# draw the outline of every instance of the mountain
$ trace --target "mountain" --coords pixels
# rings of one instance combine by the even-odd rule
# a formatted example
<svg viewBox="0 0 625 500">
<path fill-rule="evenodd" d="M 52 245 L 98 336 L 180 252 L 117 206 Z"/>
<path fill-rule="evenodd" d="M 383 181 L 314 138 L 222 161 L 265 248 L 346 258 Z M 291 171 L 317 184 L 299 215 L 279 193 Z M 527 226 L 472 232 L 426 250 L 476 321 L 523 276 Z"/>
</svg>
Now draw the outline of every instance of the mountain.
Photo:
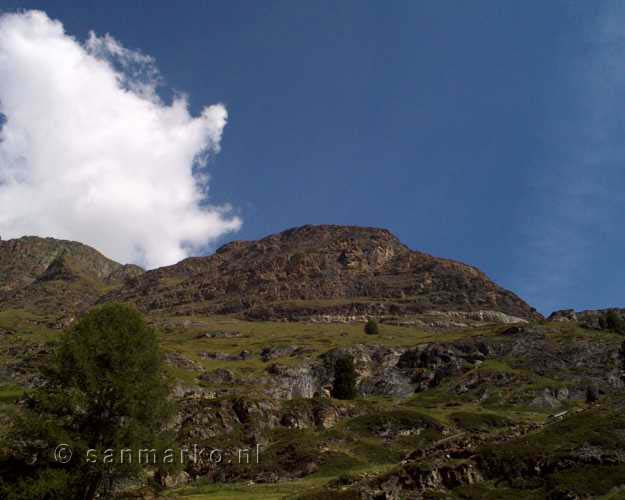
<svg viewBox="0 0 625 500">
<path fill-rule="evenodd" d="M 558 311 L 545 320 L 517 296 L 497 285 L 475 267 L 411 250 L 385 229 L 339 226 L 303 226 L 255 241 L 236 241 L 223 246 L 213 255 L 186 259 L 174 265 L 146 272 L 134 266 L 124 266 L 79 243 L 32 237 L 0 242 L 0 424 L 4 428 L 31 402 L 22 392 L 45 384 L 42 372 L 55 352 L 59 331 L 82 311 L 97 303 L 120 300 L 136 303 L 159 330 L 159 341 L 178 414 L 169 426 L 180 449 L 191 442 L 206 450 L 225 442 L 231 450 L 260 450 L 261 460 L 244 463 L 228 459 L 218 464 L 202 453 L 174 475 L 154 476 L 176 499 L 228 489 L 239 499 L 294 494 L 299 500 L 396 498 L 611 498 L 625 487 L 625 357 L 625 309 Z M 352 360 L 354 400 L 336 399 L 336 384 L 345 382 L 344 359 Z M 12 482 L 20 462 L 0 458 L 0 482 Z M 156 498 L 152 484 L 133 483 L 127 498 Z M 368 335 L 360 320 L 370 314 L 380 321 L 378 335 Z M 539 321 L 509 325 L 497 323 L 517 321 L 513 317 Z"/>
<path fill-rule="evenodd" d="M 61 317 L 72 317 L 75 313 L 92 305 L 105 293 L 116 287 L 121 286 L 126 279 L 137 276 L 144 272 L 139 266 L 120 264 L 104 256 L 96 250 L 78 242 L 28 236 L 17 239 L 0 241 L 0 309 L 20 308 L 43 314 L 49 313 Z"/>
<path fill-rule="evenodd" d="M 139 266 L 119 264 L 89 246 L 76 242 L 31 236 L 0 242 L 0 309 L 22 309 L 71 319 L 79 312 L 97 303 L 112 301 L 133 302 L 143 311 L 179 315 L 239 314 L 249 319 L 326 320 L 360 319 L 371 315 L 388 320 L 414 317 L 434 312 L 454 314 L 453 320 L 482 319 L 510 320 L 542 318 L 535 310 L 514 294 L 498 286 L 475 267 L 411 250 L 385 229 L 348 226 L 309 225 L 292 229 L 255 241 L 235 241 L 223 246 L 210 256 L 188 258 L 174 265 L 145 272 Z"/>
<path fill-rule="evenodd" d="M 130 279 L 101 300 L 132 301 L 145 311 L 157 311 L 182 315 L 240 313 L 251 319 L 318 319 L 372 315 L 390 317 L 408 316 L 435 311 L 455 311 L 466 312 L 491 311 L 525 319 L 539 319 L 540 315 L 516 295 L 498 286 L 476 267 L 410 250 L 387 230 L 363 227 L 324 225 L 309 225 L 288 230 L 256 241 L 234 241 L 218 249 L 214 255 L 186 259 L 175 265 L 152 270 Z"/>
</svg>

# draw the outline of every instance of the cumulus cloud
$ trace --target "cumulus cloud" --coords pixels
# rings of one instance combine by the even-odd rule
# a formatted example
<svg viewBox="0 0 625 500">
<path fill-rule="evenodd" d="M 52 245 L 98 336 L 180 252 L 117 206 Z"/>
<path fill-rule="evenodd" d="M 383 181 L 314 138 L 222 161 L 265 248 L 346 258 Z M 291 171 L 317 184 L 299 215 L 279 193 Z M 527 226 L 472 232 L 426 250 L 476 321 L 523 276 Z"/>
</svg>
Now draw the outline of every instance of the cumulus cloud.
<svg viewBox="0 0 625 500">
<path fill-rule="evenodd" d="M 185 95 L 176 95 L 171 102 L 163 102 L 157 91 L 161 79 L 152 57 L 124 47 L 110 35 L 98 36 L 92 32 L 84 44 L 65 33 L 63 25 L 38 10 L 0 16 L 0 110 L 4 122 L 0 131 L 0 235 L 5 239 L 28 234 L 77 240 L 93 246 L 118 261 L 139 263 L 152 267 L 173 263 L 197 251 L 226 232 L 239 229 L 241 220 L 229 214 L 230 208 L 207 205 L 208 177 L 205 171 L 206 160 L 219 151 L 222 133 L 227 121 L 227 111 L 221 103 L 205 107 L 199 116 L 191 116 Z"/>
</svg>

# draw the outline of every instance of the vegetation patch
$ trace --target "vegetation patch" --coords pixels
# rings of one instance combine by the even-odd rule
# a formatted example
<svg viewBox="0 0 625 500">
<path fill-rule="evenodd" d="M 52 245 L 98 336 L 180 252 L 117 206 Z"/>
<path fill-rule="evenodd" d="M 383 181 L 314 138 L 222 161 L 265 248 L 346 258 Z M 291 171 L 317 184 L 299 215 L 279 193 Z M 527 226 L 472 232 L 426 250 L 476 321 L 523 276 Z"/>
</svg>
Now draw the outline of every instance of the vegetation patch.
<svg viewBox="0 0 625 500">
<path fill-rule="evenodd" d="M 460 428 L 471 432 L 487 432 L 494 429 L 508 427 L 514 423 L 507 417 L 492 413 L 455 412 L 450 415 L 450 419 Z"/>
<path fill-rule="evenodd" d="M 548 491 L 553 498 L 570 498 L 574 495 L 578 497 L 587 497 L 606 494 L 615 487 L 620 486 L 625 484 L 625 464 L 617 465 L 586 465 L 570 470 L 555 473 L 548 477 L 546 482 Z"/>
<path fill-rule="evenodd" d="M 16 403 L 23 393 L 25 391 L 18 386 L 8 385 L 6 386 L 0 386 L 0 403 L 7 404 L 12 404 Z"/>
<path fill-rule="evenodd" d="M 521 477 L 529 477 L 539 475 L 539 471 L 551 471 L 562 463 L 571 464 L 581 448 L 592 448 L 599 450 L 601 454 L 608 455 L 621 451 L 625 445 L 625 416 L 620 413 L 598 410 L 584 412 L 570 417 L 561 422 L 553 424 L 541 431 L 503 444 L 486 445 L 479 450 L 482 464 L 490 475 L 497 475 L 509 480 Z"/>
</svg>

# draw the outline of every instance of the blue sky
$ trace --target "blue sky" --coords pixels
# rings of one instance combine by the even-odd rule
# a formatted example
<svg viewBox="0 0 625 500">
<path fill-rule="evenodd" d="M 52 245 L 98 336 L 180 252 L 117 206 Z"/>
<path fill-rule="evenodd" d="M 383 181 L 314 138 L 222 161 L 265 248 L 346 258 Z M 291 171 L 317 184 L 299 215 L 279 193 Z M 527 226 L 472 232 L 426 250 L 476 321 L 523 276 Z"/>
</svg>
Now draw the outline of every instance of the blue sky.
<svg viewBox="0 0 625 500">
<path fill-rule="evenodd" d="M 625 182 L 625 10 L 616 2 L 535 1 L 417 2 L 410 1 L 272 2 L 93 2 L 77 8 L 74 2 L 49 1 L 41 2 L 0 1 L 2 10 L 39 8 L 64 24 L 66 32 L 83 41 L 91 30 L 112 35 L 125 46 L 153 56 L 164 78 L 164 94 L 171 89 L 188 93 L 194 115 L 209 103 L 224 102 L 230 114 L 218 155 L 210 161 L 210 203 L 231 204 L 244 223 L 240 231 L 223 239 L 254 239 L 294 226 L 312 223 L 354 224 L 389 228 L 411 248 L 473 264 L 541 310 L 623 306 L 625 235 L 622 228 Z"/>
</svg>

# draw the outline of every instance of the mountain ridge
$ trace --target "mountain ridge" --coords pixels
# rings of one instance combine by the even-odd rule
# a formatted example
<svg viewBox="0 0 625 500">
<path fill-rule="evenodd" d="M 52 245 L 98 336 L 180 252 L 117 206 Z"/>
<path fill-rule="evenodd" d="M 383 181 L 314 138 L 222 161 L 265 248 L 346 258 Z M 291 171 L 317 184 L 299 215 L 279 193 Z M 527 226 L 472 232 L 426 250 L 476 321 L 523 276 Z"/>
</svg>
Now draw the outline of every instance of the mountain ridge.
<svg viewBox="0 0 625 500">
<path fill-rule="evenodd" d="M 29 236 L 23 236 L 19 238 L 6 240 L 0 239 L 0 290 L 10 290 L 33 282 L 44 273 L 59 259 L 65 258 L 72 261 L 72 265 L 78 272 L 90 275 L 97 279 L 108 279 L 125 269 L 131 274 L 144 271 L 140 267 L 132 264 L 123 265 L 105 256 L 95 248 L 80 242 L 49 237 Z"/>
<path fill-rule="evenodd" d="M 106 257 L 97 250 L 79 242 L 33 236 L 25 236 L 20 238 L 8 240 L 0 240 L 0 310 L 13 309 L 24 309 L 43 314 L 59 317 L 59 326 L 64 326 L 74 318 L 76 314 L 90 307 L 105 293 L 111 288 L 118 287 L 128 278 L 143 273 L 143 269 L 135 265 L 123 265 Z"/>
<path fill-rule="evenodd" d="M 515 294 L 497 285 L 476 267 L 454 260 L 441 258 L 410 249 L 388 230 L 383 228 L 335 225 L 303 225 L 251 241 L 236 240 L 222 245 L 212 255 L 188 258 L 172 265 L 145 271 L 137 266 L 120 264 L 104 256 L 97 250 L 78 242 L 29 236 L 0 242 L 0 303 L 5 307 L 21 307 L 60 311 L 71 316 L 97 303 L 113 301 L 132 302 L 144 311 L 180 315 L 238 314 L 253 319 L 313 320 L 321 317 L 351 319 L 373 316 L 384 318 L 405 317 L 438 311 L 474 313 L 492 311 L 524 320 L 543 319 L 540 314 Z"/>
<path fill-rule="evenodd" d="M 513 293 L 495 284 L 479 269 L 461 262 L 437 257 L 410 249 L 388 230 L 368 227 L 329 225 L 307 225 L 293 228 L 253 241 L 234 241 L 221 246 L 214 254 L 204 257 L 191 257 L 171 266 L 155 269 L 128 281 L 102 300 L 132 301 L 145 311 L 162 310 L 179 314 L 217 314 L 240 313 L 251 319 L 304 319 L 322 315 L 358 316 L 365 315 L 404 316 L 436 310 L 453 311 L 492 310 L 525 319 L 541 319 L 541 315 Z M 309 305 L 304 307 L 293 302 L 305 302 Z"/>
</svg>

